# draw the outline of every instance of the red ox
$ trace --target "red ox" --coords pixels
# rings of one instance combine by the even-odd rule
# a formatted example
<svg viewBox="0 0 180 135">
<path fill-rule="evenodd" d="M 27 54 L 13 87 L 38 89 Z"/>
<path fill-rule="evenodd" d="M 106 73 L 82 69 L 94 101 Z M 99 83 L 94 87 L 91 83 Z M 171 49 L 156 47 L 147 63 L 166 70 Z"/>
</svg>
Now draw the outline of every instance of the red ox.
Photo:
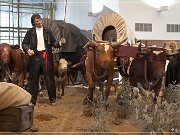
<svg viewBox="0 0 180 135">
<path fill-rule="evenodd" d="M 65 84 L 67 76 L 67 69 L 68 63 L 65 59 L 62 59 L 54 61 L 54 72 L 56 85 L 57 91 L 57 97 L 61 97 L 64 96 L 64 92 Z M 60 92 L 60 89 L 62 89 L 62 92 Z"/>
<path fill-rule="evenodd" d="M 88 82 L 89 88 L 89 93 L 85 99 L 84 100 L 83 104 L 92 103 L 93 101 L 93 92 L 95 89 L 95 82 L 97 82 L 100 88 L 100 91 L 103 91 L 103 82 L 106 81 L 106 87 L 105 94 L 103 94 L 103 97 L 106 102 L 108 99 L 109 92 L 113 79 L 114 66 L 113 53 L 113 49 L 108 42 L 99 42 L 89 41 L 84 47 L 85 51 L 87 51 L 86 54 L 85 64 L 86 70 L 86 81 Z"/>
<path fill-rule="evenodd" d="M 165 71 L 166 57 L 164 52 L 159 53 L 158 55 L 152 52 L 148 52 L 150 53 L 145 54 L 142 56 L 140 55 L 134 59 L 132 61 L 129 71 L 129 77 L 130 85 L 134 87 L 137 87 L 137 83 L 140 82 L 142 85 L 144 89 L 149 90 L 154 90 L 156 97 L 158 97 L 160 89 L 161 89 L 163 76 L 165 75 Z"/>
<path fill-rule="evenodd" d="M 3 81 L 15 83 L 19 86 L 22 87 L 24 83 L 25 75 L 26 77 L 27 62 L 27 58 L 19 47 L 18 45 L 1 44 L 0 47 L 0 59 L 2 70 L 2 77 Z"/>
</svg>

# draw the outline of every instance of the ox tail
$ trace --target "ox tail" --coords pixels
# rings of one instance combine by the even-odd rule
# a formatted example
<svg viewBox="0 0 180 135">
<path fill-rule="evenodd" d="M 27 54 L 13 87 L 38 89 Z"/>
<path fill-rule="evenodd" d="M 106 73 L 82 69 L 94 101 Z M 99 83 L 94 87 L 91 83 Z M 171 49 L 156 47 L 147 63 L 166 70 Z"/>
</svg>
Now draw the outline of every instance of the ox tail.
<svg viewBox="0 0 180 135">
<path fill-rule="evenodd" d="M 27 68 L 28 63 L 26 54 L 24 53 L 22 53 L 21 56 L 23 69 L 23 72 L 27 73 L 27 70 L 28 66 Z"/>
</svg>

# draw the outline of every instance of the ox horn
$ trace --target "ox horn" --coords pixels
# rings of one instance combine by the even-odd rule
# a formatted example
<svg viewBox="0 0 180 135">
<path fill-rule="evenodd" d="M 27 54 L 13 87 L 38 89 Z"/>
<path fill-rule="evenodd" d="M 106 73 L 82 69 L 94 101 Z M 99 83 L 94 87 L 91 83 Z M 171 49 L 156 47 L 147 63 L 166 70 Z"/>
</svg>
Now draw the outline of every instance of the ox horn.
<svg viewBox="0 0 180 135">
<path fill-rule="evenodd" d="M 90 40 L 92 41 L 90 41 L 82 48 L 87 49 L 88 49 L 88 50 L 93 48 L 97 46 L 98 44 L 94 41 Z"/>
<path fill-rule="evenodd" d="M 111 42 L 111 46 L 114 47 L 118 47 L 116 46 L 120 45 L 125 42 L 128 38 L 128 37 L 123 40 L 124 41 L 118 42 Z"/>
</svg>

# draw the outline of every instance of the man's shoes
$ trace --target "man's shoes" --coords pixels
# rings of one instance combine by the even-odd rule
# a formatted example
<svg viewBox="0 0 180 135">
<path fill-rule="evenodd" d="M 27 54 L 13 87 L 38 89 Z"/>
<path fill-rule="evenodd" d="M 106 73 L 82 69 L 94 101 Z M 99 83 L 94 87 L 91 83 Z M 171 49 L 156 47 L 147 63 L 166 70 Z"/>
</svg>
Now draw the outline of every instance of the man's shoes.
<svg viewBox="0 0 180 135">
<path fill-rule="evenodd" d="M 56 106 L 56 102 L 54 101 L 52 102 L 51 103 L 52 106 Z"/>
</svg>

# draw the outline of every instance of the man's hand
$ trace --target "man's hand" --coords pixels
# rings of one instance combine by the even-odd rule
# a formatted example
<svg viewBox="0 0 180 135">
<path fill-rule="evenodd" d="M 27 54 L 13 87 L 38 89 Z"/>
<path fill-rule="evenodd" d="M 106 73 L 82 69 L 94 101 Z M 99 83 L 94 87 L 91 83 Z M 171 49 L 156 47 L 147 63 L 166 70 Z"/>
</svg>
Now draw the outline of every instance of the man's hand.
<svg viewBox="0 0 180 135">
<path fill-rule="evenodd" d="M 66 40 L 65 38 L 61 38 L 60 40 L 61 44 L 63 44 L 67 41 Z"/>
<path fill-rule="evenodd" d="M 34 55 L 34 51 L 30 49 L 29 48 L 27 52 L 29 56 L 30 56 Z"/>
</svg>

